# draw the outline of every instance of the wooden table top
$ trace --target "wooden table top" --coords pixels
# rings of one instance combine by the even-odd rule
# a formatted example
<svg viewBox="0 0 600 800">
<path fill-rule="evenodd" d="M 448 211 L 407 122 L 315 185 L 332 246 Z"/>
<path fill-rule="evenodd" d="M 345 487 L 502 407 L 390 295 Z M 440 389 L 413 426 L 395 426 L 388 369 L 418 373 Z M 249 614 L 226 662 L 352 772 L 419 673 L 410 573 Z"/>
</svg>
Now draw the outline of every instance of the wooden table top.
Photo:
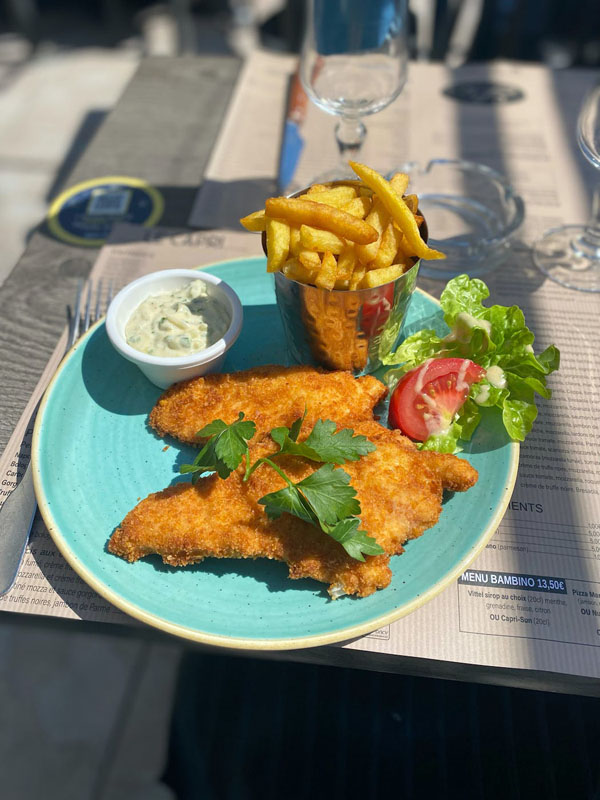
<svg viewBox="0 0 600 800">
<path fill-rule="evenodd" d="M 212 149 L 220 128 L 239 69 L 240 62 L 233 57 L 203 56 L 191 58 L 155 58 L 144 60 L 117 104 L 67 179 L 63 189 L 89 179 L 109 175 L 126 175 L 143 179 L 160 190 L 165 200 L 165 210 L 160 223 L 166 226 L 185 226 Z M 0 364 L 0 453 L 4 449 L 65 325 L 67 305 L 73 302 L 78 280 L 88 274 L 98 254 L 98 248 L 72 246 L 53 239 L 42 222 L 32 235 L 22 256 L 0 289 L 0 348 L 3 355 Z"/>
</svg>

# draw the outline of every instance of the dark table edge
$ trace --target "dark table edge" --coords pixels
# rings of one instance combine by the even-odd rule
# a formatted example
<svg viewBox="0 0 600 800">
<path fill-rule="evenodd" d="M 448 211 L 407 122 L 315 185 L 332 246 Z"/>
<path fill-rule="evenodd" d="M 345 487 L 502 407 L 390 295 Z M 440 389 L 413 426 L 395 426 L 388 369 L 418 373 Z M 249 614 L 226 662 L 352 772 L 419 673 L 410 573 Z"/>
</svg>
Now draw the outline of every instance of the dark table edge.
<svg viewBox="0 0 600 800">
<path fill-rule="evenodd" d="M 600 697 L 600 680 L 596 678 L 530 669 L 520 669 L 455 662 L 357 650 L 329 645 L 323 647 L 277 651 L 256 651 L 213 647 L 180 639 L 146 625 L 112 623 L 77 620 L 18 612 L 4 611 L 0 616 L 0 624 L 29 629 L 42 629 L 60 632 L 82 632 L 92 635 L 111 636 L 165 644 L 179 645 L 185 650 L 212 655 L 299 662 L 335 668 L 347 668 L 471 683 L 503 686 L 509 688 L 594 697 Z"/>
</svg>

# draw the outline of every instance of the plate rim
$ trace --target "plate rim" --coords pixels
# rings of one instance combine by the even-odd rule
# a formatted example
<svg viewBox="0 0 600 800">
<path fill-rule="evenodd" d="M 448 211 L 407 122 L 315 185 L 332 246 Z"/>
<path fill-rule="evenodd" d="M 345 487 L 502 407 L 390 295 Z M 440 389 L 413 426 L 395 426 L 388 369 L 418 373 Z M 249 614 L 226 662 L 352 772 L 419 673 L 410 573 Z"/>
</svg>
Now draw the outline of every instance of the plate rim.
<svg viewBox="0 0 600 800">
<path fill-rule="evenodd" d="M 66 540 L 54 518 L 43 488 L 40 464 L 40 451 L 45 412 L 54 387 L 59 380 L 66 366 L 78 349 L 86 344 L 88 340 L 105 321 L 104 315 L 85 333 L 65 355 L 47 387 L 37 413 L 32 439 L 31 462 L 34 488 L 40 512 L 48 531 L 61 554 L 78 576 L 102 597 L 128 615 L 165 633 L 200 644 L 236 650 L 273 651 L 301 649 L 348 641 L 367 634 L 413 612 L 438 595 L 460 575 L 484 548 L 497 530 L 512 495 L 518 472 L 520 447 L 519 442 L 511 441 L 508 478 L 501 501 L 476 543 L 463 558 L 438 581 L 411 601 L 369 621 L 323 633 L 277 639 L 234 637 L 207 632 L 169 621 L 130 602 L 95 576 L 79 559 Z M 200 266 L 195 269 L 208 269 L 234 262 L 265 259 L 255 256 L 226 259 Z M 415 290 L 440 307 L 439 300 L 417 286 Z"/>
</svg>

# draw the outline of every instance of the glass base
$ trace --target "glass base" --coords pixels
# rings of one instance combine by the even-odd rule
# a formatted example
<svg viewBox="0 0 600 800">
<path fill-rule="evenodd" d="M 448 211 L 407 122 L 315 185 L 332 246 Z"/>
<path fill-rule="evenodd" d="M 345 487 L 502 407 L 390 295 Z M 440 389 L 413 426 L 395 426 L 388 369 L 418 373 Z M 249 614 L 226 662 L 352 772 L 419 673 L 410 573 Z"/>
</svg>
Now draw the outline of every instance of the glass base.
<svg viewBox="0 0 600 800">
<path fill-rule="evenodd" d="M 549 231 L 539 240 L 534 244 L 533 251 L 534 262 L 541 271 L 554 281 L 568 288 L 591 292 L 600 292 L 600 251 L 589 249 L 585 253 L 582 247 L 586 232 L 586 226 L 580 225 L 572 225 L 553 229 Z"/>
</svg>

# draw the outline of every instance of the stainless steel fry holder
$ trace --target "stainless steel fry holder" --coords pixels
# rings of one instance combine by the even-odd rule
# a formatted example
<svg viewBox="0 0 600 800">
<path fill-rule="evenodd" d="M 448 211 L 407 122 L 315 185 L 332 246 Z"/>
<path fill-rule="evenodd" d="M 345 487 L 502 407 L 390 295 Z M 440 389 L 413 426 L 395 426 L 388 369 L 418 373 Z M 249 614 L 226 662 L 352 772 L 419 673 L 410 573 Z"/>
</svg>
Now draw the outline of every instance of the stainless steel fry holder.
<svg viewBox="0 0 600 800">
<path fill-rule="evenodd" d="M 384 358 L 395 348 L 416 284 L 420 261 L 417 261 L 410 269 L 394 281 L 371 289 L 349 290 L 328 290 L 291 280 L 281 272 L 275 273 L 275 292 L 287 341 L 288 352 L 291 360 L 297 363 L 315 363 L 331 370 L 350 370 L 357 376 L 375 372 L 382 364 Z"/>
</svg>

